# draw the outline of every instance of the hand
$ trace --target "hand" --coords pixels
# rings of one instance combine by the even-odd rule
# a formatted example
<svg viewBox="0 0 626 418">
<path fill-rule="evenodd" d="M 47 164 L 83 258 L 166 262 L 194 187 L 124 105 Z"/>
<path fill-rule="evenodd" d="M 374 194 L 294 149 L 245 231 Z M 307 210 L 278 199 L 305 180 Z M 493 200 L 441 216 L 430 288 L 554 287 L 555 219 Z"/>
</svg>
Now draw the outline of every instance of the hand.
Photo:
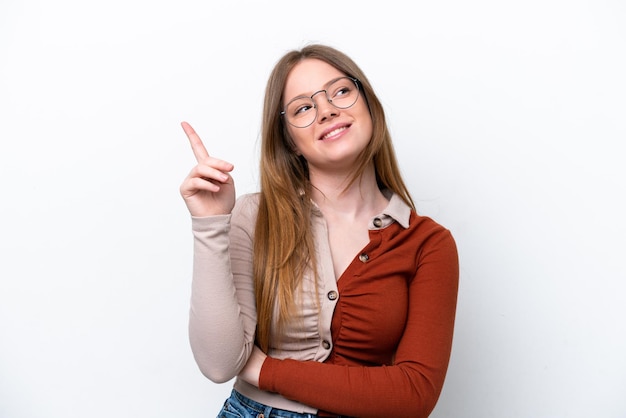
<svg viewBox="0 0 626 418">
<path fill-rule="evenodd" d="M 200 138 L 192 127 L 186 122 L 182 122 L 181 125 L 190 142 L 193 152 L 198 163 L 191 171 L 180 186 L 180 192 L 191 215 L 201 217 L 215 215 L 228 214 L 232 211 L 235 201 L 235 193 L 234 182 L 229 173 L 234 169 L 233 165 L 225 161 L 210 157 Z"/>
<path fill-rule="evenodd" d="M 258 387 L 259 383 L 259 379 L 262 366 L 267 356 L 263 351 L 255 345 L 251 354 L 246 364 L 239 374 L 240 378 L 250 384 Z"/>
</svg>

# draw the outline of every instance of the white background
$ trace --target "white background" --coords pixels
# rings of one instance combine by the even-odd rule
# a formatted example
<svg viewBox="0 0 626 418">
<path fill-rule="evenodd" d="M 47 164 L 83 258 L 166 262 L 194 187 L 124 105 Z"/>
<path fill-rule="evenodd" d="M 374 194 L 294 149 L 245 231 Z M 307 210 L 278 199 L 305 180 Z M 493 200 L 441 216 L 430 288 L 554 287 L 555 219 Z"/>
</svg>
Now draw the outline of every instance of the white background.
<svg viewBox="0 0 626 418">
<path fill-rule="evenodd" d="M 106 2 L 0 0 L 0 417 L 4 418 L 214 417 L 232 386 L 211 384 L 197 370 L 186 339 L 192 244 L 189 218 L 177 188 L 195 161 L 179 123 L 187 119 L 204 138 L 210 153 L 233 162 L 239 194 L 256 190 L 261 103 L 268 73 L 282 53 L 310 42 L 325 42 L 347 52 L 365 71 L 386 108 L 401 167 L 420 210 L 452 230 L 460 250 L 461 274 L 456 332 L 448 378 L 433 418 L 493 418 L 626 417 L 626 389 L 626 246 L 624 145 L 626 132 L 626 3 L 617 0 L 437 1 L 316 1 L 302 2 L 110 0 Z"/>
</svg>

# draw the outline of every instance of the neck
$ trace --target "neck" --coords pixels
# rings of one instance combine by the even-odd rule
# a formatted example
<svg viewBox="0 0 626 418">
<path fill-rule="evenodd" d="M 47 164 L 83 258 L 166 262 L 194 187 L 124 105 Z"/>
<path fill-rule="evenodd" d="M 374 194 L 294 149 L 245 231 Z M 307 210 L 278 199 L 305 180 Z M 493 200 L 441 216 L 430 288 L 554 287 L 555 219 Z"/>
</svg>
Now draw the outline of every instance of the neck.
<svg viewBox="0 0 626 418">
<path fill-rule="evenodd" d="M 312 199 L 326 216 L 340 216 L 344 218 L 356 218 L 361 215 L 368 216 L 378 213 L 383 210 L 388 202 L 378 187 L 373 163 L 349 186 L 347 188 L 350 179 L 349 175 L 339 176 L 335 174 L 310 173 L 312 188 Z"/>
</svg>

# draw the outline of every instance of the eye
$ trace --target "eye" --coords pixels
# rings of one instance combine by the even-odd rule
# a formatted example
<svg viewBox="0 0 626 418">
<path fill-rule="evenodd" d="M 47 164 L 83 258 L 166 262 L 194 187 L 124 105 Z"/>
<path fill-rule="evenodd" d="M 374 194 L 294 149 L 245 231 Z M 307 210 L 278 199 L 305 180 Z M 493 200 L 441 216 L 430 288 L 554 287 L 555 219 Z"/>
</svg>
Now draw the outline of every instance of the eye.
<svg viewBox="0 0 626 418">
<path fill-rule="evenodd" d="M 298 106 L 293 109 L 293 114 L 296 115 L 302 114 L 308 112 L 313 106 L 309 104 L 303 104 L 299 106 Z"/>
<path fill-rule="evenodd" d="M 288 114 L 294 117 L 300 117 L 310 112 L 314 107 L 314 103 L 308 99 L 301 98 L 293 100 L 287 107 Z"/>
<path fill-rule="evenodd" d="M 349 96 L 354 89 L 354 87 L 349 85 L 342 82 L 340 85 L 339 85 L 334 89 L 331 97 L 334 98 L 340 98 L 344 96 Z"/>
</svg>

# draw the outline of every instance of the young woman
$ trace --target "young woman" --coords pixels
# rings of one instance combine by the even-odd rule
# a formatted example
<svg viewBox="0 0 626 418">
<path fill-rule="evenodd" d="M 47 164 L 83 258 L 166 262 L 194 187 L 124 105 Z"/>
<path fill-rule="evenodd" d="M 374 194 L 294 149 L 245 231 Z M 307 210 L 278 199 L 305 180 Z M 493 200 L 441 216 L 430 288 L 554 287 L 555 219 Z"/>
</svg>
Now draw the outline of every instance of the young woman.
<svg viewBox="0 0 626 418">
<path fill-rule="evenodd" d="M 198 162 L 179 188 L 191 214 L 194 238 L 194 264 L 189 328 L 192 351 L 201 371 L 214 382 L 225 382 L 237 376 L 231 396 L 225 403 L 219 417 L 301 417 L 324 416 L 382 417 L 426 417 L 433 410 L 442 388 L 451 351 L 458 285 L 458 261 L 455 243 L 449 231 L 429 218 L 418 215 L 400 174 L 381 104 L 361 69 L 344 53 L 325 45 L 312 45 L 288 53 L 277 62 L 267 84 L 263 113 L 259 192 L 236 198 L 230 163 L 210 156 L 189 123 L 182 123 Z"/>
</svg>

